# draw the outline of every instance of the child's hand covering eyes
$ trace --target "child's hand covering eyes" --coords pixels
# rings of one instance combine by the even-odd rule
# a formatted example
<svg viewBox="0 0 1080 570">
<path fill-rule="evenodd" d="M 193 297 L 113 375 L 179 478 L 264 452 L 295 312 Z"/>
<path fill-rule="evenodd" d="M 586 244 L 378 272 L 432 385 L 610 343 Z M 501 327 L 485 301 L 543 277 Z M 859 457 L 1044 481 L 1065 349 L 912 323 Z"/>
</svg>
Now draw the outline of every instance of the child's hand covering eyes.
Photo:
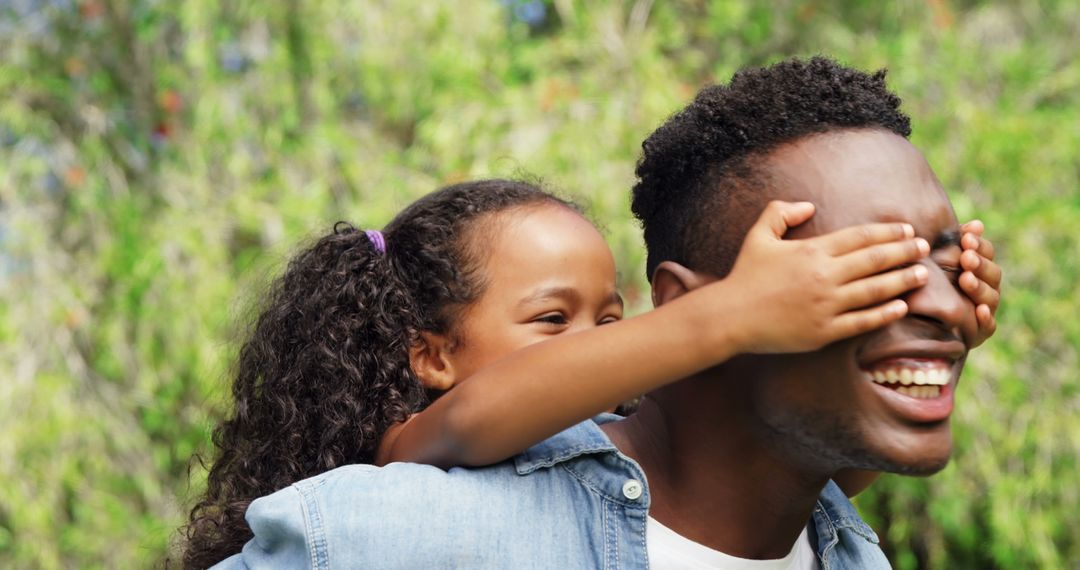
<svg viewBox="0 0 1080 570">
<path fill-rule="evenodd" d="M 768 353 L 812 351 L 832 342 L 881 327 L 904 316 L 908 305 L 896 297 L 927 282 L 929 270 L 915 262 L 929 254 L 929 243 L 916 237 L 910 224 L 882 223 L 856 226 L 809 239 L 784 240 L 783 235 L 792 227 L 803 223 L 814 214 L 814 205 L 805 202 L 795 203 L 772 201 L 749 232 L 730 275 L 723 280 L 734 291 L 740 292 L 747 308 L 745 320 L 738 328 L 742 352 Z"/>
<path fill-rule="evenodd" d="M 959 285 L 975 304 L 978 327 L 978 334 L 972 343 L 972 347 L 978 346 L 995 333 L 997 325 L 995 315 L 1000 302 L 1000 288 L 1003 270 L 994 262 L 995 251 L 991 242 L 983 237 L 984 225 L 980 220 L 974 220 L 961 226 L 961 246 L 963 250 L 960 260 L 963 271 L 959 279 Z"/>
</svg>

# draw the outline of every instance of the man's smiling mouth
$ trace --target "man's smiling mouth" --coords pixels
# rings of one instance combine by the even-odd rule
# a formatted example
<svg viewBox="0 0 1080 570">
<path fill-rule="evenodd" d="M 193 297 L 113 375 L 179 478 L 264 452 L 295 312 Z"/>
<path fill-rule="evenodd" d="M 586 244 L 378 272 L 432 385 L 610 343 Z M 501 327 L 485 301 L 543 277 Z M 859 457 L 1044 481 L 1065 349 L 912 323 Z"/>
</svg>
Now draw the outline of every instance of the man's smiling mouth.
<svg viewBox="0 0 1080 570">
<path fill-rule="evenodd" d="M 909 422 L 920 423 L 937 423 L 948 419 L 953 409 L 956 384 L 967 347 L 960 341 L 953 339 L 924 339 L 883 340 L 865 347 L 864 351 L 858 355 L 858 365 L 863 377 L 872 388 L 873 392 L 899 417 Z"/>
<path fill-rule="evenodd" d="M 893 390 L 900 394 L 918 399 L 933 399 L 941 396 L 942 389 L 951 382 L 953 364 L 950 360 L 943 358 L 894 358 L 877 362 L 863 371 L 867 379 L 879 385 Z"/>
</svg>

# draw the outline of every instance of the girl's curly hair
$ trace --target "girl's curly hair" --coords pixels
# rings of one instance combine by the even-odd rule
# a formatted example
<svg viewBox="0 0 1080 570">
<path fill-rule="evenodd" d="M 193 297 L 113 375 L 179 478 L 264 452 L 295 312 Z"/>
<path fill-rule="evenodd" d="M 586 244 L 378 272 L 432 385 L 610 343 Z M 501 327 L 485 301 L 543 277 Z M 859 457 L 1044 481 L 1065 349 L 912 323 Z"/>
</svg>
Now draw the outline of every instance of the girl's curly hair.
<svg viewBox="0 0 1080 570">
<path fill-rule="evenodd" d="M 484 261 L 479 235 L 496 212 L 546 202 L 577 208 L 527 182 L 489 180 L 452 185 L 423 197 L 396 216 L 385 229 L 386 253 L 377 251 L 365 233 L 341 222 L 327 235 L 292 259 L 283 275 L 273 284 L 249 338 L 240 350 L 232 388 L 234 412 L 212 432 L 217 455 L 210 468 L 206 493 L 191 511 L 184 533 L 183 567 L 206 568 L 241 550 L 252 534 L 243 517 L 253 499 L 273 493 L 297 481 L 346 464 L 372 462 L 381 436 L 388 427 L 427 405 L 426 393 L 410 368 L 408 349 L 423 331 L 448 334 L 461 310 L 480 296 L 484 285 L 479 271 Z"/>
</svg>

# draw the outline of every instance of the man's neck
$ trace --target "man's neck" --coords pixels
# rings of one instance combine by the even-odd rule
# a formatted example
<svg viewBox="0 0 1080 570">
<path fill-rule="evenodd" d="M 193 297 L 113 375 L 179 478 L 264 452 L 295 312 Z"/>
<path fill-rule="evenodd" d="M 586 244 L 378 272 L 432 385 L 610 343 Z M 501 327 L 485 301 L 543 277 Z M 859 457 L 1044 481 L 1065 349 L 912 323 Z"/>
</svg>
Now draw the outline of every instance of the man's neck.
<svg viewBox="0 0 1080 570">
<path fill-rule="evenodd" d="M 626 420 L 604 424 L 602 428 L 621 451 L 638 462 L 647 474 L 651 499 L 649 515 L 686 538 L 733 556 L 756 559 L 782 558 L 787 554 L 810 519 L 819 494 L 829 477 L 825 474 L 801 472 L 772 454 L 748 425 L 745 406 L 733 401 L 719 409 L 704 398 L 663 398 L 659 401 L 647 396 L 638 412 Z M 692 402 L 691 407 L 676 408 L 671 401 Z M 692 386 L 671 386 L 669 390 L 693 390 Z M 680 384 L 710 381 L 700 378 L 684 380 Z"/>
</svg>

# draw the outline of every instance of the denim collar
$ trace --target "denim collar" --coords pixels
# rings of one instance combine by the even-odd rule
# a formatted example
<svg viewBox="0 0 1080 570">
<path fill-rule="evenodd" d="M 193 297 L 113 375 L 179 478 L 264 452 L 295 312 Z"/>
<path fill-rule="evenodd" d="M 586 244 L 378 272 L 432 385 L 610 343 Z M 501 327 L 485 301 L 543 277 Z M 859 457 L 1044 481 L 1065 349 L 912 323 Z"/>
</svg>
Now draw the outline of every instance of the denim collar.
<svg viewBox="0 0 1080 570">
<path fill-rule="evenodd" d="M 841 489 L 831 479 L 821 492 L 813 513 L 814 530 L 816 530 L 819 545 L 827 545 L 836 540 L 836 531 L 840 529 L 848 529 L 872 544 L 879 545 L 879 538 L 870 526 L 863 521 L 855 508 Z"/>
<path fill-rule="evenodd" d="M 601 414 L 588 421 L 580 423 L 526 450 L 515 458 L 516 471 L 520 475 L 526 475 L 542 468 L 548 468 L 584 455 L 613 453 L 633 465 L 636 471 L 640 469 L 633 460 L 622 455 L 598 425 L 622 419 L 614 414 Z M 821 492 L 812 516 L 819 552 L 824 553 L 838 541 L 837 530 L 847 529 L 874 545 L 879 544 L 879 539 L 873 529 L 862 520 L 857 511 L 840 488 L 830 479 Z"/>
<path fill-rule="evenodd" d="M 598 425 L 622 419 L 614 414 L 606 413 L 596 416 L 592 420 L 580 423 L 532 447 L 515 457 L 515 464 L 518 475 L 525 475 L 542 468 L 547 468 L 584 455 L 619 452 L 604 432 L 600 429 Z"/>
</svg>

